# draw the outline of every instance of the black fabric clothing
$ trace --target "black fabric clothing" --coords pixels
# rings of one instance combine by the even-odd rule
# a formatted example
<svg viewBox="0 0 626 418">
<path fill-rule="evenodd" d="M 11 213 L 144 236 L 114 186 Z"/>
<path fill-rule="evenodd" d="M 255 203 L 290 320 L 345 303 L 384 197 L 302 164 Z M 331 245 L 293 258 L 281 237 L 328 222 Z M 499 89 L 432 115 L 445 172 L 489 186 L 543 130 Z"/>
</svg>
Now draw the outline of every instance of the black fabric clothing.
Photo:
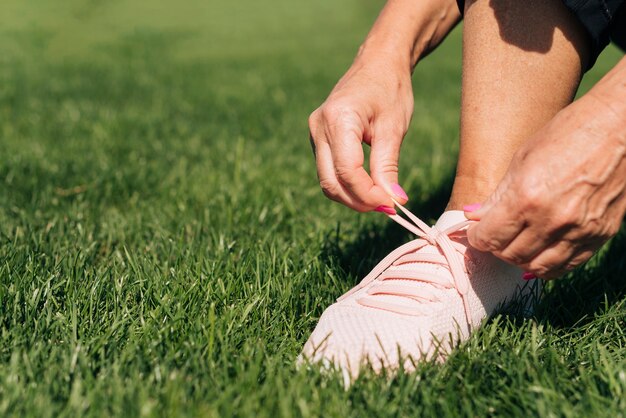
<svg viewBox="0 0 626 418">
<path fill-rule="evenodd" d="M 590 53 L 590 62 L 588 68 L 591 68 L 599 55 L 609 43 L 611 40 L 623 49 L 626 49 L 626 0 L 563 0 L 564 3 L 573 13 L 586 29 L 590 39 L 591 50 Z"/>
<path fill-rule="evenodd" d="M 618 10 L 615 15 L 614 22 L 612 26 L 610 36 L 613 42 L 626 52 L 626 1 L 624 1 L 622 5 Z"/>
<path fill-rule="evenodd" d="M 590 53 L 588 69 L 592 67 L 600 54 L 611 41 L 626 51 L 626 0 L 562 0 L 565 5 L 581 23 L 586 30 L 589 37 L 590 47 Z M 456 0 L 462 13 L 464 10 L 464 0 Z"/>
</svg>

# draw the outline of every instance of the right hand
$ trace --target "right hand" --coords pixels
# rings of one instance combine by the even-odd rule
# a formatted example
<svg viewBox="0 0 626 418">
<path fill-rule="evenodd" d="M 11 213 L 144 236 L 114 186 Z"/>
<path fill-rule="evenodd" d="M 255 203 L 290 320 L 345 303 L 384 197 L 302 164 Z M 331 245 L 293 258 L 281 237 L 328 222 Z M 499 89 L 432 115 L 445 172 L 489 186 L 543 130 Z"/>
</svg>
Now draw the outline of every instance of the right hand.
<svg viewBox="0 0 626 418">
<path fill-rule="evenodd" d="M 394 63 L 394 59 L 382 55 L 375 58 L 358 57 L 352 66 L 336 85 L 324 103 L 312 113 L 309 119 L 310 136 L 316 159 L 318 177 L 322 190 L 327 197 L 360 212 L 370 211 L 382 206 L 394 208 L 392 197 L 401 204 L 406 203 L 407 197 L 398 184 L 398 161 L 401 144 L 409 125 L 413 110 L 413 98 L 410 67 Z M 364 168 L 363 142 L 371 146 L 370 163 L 371 176 Z"/>
</svg>

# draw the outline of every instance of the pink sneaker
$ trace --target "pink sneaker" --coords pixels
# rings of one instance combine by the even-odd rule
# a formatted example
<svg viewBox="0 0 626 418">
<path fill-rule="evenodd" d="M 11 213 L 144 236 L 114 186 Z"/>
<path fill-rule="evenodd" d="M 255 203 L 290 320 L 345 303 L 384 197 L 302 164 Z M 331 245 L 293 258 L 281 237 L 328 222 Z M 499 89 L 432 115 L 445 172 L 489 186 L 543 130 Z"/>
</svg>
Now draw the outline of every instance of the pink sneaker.
<svg viewBox="0 0 626 418">
<path fill-rule="evenodd" d="M 433 358 L 443 360 L 452 348 L 469 337 L 471 331 L 479 326 L 485 318 L 521 293 L 528 293 L 533 287 L 522 276 L 522 270 L 505 263 L 488 253 L 482 253 L 468 247 L 465 231 L 470 223 L 461 211 L 449 211 L 444 213 L 433 227 L 429 227 L 399 204 L 398 206 L 413 223 L 397 215 L 389 216 L 419 237 L 391 252 L 355 287 L 341 297 L 322 314 L 318 324 L 304 347 L 298 362 L 320 363 L 341 368 L 347 384 L 358 375 L 360 368 L 368 362 L 377 372 L 383 369 L 395 371 L 401 364 L 407 372 L 413 370 L 417 362 Z"/>
</svg>

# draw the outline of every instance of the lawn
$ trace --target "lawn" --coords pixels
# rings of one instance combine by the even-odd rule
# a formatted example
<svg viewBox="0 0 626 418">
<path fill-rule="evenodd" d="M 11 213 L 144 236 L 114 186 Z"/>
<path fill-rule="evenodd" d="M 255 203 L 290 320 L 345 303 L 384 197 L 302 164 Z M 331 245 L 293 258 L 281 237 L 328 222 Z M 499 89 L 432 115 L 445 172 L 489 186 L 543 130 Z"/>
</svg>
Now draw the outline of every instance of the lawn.
<svg viewBox="0 0 626 418">
<path fill-rule="evenodd" d="M 489 322 L 443 364 L 425 364 L 413 375 L 384 378 L 366 375 L 345 392 L 338 376 L 323 377 L 317 370 L 296 370 L 293 361 L 324 308 L 350 287 L 390 250 L 411 237 L 379 214 L 358 214 L 324 199 L 317 184 L 305 121 L 349 64 L 381 4 L 373 0 L 293 2 L 287 0 L 89 1 L 4 0 L 0 12 L 0 416 L 256 416 L 348 417 L 451 416 L 625 416 L 626 400 L 626 229 L 585 267 L 551 285 L 532 319 L 505 312 Z M 437 217 L 446 201 L 457 152 L 461 38 L 458 30 L 415 73 L 416 110 L 402 156 L 401 181 L 411 196 L 411 209 L 427 221 Z M 593 84 L 621 55 L 611 48 L 587 76 L 583 90 Z"/>
</svg>

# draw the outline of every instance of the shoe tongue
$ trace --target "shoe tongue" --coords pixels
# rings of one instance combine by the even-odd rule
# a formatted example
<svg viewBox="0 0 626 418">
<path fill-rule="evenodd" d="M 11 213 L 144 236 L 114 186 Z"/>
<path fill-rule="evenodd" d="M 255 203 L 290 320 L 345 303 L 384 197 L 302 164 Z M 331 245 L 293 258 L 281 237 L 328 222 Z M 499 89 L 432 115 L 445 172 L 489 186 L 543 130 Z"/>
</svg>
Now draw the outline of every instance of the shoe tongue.
<svg viewBox="0 0 626 418">
<path fill-rule="evenodd" d="M 441 231 L 446 229 L 452 226 L 467 220 L 465 216 L 463 211 L 457 210 L 451 210 L 443 213 L 437 221 L 435 225 L 436 228 Z"/>
<path fill-rule="evenodd" d="M 428 262 L 415 262 L 397 266 L 390 267 L 390 270 L 412 270 L 416 271 L 416 276 L 419 277 L 420 273 L 429 273 L 452 278 L 450 271 L 446 268 L 442 266 Z M 441 231 L 466 220 L 467 220 L 463 211 L 456 210 L 444 212 L 434 226 Z M 408 307 L 417 307 L 421 303 L 409 298 L 397 295 L 385 294 L 375 296 L 381 300 Z M 432 289 L 433 285 L 429 283 L 404 279 L 395 279 L 394 282 L 398 281 L 402 282 L 406 285 L 418 288 L 422 287 Z M 426 245 L 417 251 L 417 254 L 441 254 L 441 252 L 435 245 Z"/>
</svg>

